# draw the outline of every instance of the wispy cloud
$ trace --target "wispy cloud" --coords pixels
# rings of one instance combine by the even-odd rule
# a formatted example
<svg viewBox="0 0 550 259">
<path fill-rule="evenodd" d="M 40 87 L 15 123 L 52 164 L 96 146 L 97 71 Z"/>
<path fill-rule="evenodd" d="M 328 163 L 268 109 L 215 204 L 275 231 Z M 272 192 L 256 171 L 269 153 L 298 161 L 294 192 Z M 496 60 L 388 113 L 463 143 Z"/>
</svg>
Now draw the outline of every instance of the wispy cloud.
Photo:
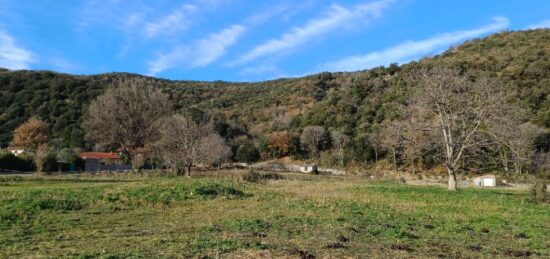
<svg viewBox="0 0 550 259">
<path fill-rule="evenodd" d="M 241 75 L 252 76 L 257 76 L 261 74 L 270 73 L 281 73 L 281 72 L 273 62 L 269 61 L 267 61 L 267 62 L 248 67 L 245 68 L 241 70 L 239 74 Z"/>
<path fill-rule="evenodd" d="M 192 16 L 198 11 L 198 7 L 194 5 L 190 4 L 183 4 L 178 8 L 167 16 L 155 21 L 147 23 L 145 29 L 146 36 L 151 37 L 155 37 L 162 34 L 171 34 L 183 31 L 191 26 L 192 20 Z"/>
<path fill-rule="evenodd" d="M 470 39 L 491 33 L 506 29 L 509 24 L 509 20 L 504 17 L 495 17 L 493 23 L 471 30 L 458 31 L 440 34 L 428 39 L 417 41 L 408 41 L 383 50 L 369 53 L 365 55 L 361 55 L 348 57 L 322 65 L 322 70 L 335 71 L 349 71 L 365 69 L 383 65 L 387 65 L 393 62 L 406 62 L 419 57 L 436 52 L 439 52 L 452 45 Z"/>
<path fill-rule="evenodd" d="M 550 28 L 550 18 L 549 20 L 545 20 L 538 23 L 527 26 L 527 29 L 539 29 Z"/>
<path fill-rule="evenodd" d="M 0 29 L 0 67 L 4 67 L 10 69 L 28 69 L 31 62 L 33 62 L 33 54 L 29 51 L 21 47 L 17 46 L 15 39 L 4 30 Z"/>
<path fill-rule="evenodd" d="M 333 31 L 337 29 L 349 26 L 352 23 L 359 19 L 374 18 L 379 16 L 385 8 L 387 8 L 394 0 L 382 0 L 364 4 L 358 5 L 348 9 L 339 5 L 332 5 L 322 17 L 317 18 L 310 20 L 304 25 L 300 27 L 293 27 L 279 38 L 270 40 L 254 48 L 250 51 L 242 56 L 235 64 L 242 64 L 270 55 L 290 51 L 297 47 L 305 44 L 315 38 Z"/>
<path fill-rule="evenodd" d="M 80 9 L 80 13 L 77 15 L 78 19 L 76 29 L 79 31 L 85 30 L 94 25 L 101 24 L 108 24 L 113 27 L 118 28 L 120 27 L 124 20 L 122 17 L 124 16 L 123 14 L 127 13 L 127 8 L 129 7 L 124 8 L 119 1 L 113 0 L 101 1 L 89 0 L 85 0 L 81 5 Z"/>
<path fill-rule="evenodd" d="M 79 65 L 67 59 L 58 56 L 54 56 L 48 60 L 49 62 L 55 69 L 57 71 L 68 73 L 75 73 L 79 71 L 82 67 Z"/>
<path fill-rule="evenodd" d="M 210 35 L 205 39 L 199 40 L 196 44 L 196 56 L 192 62 L 190 66 L 195 67 L 206 66 L 225 54 L 226 48 L 234 44 L 245 31 L 244 27 L 240 25 L 233 25 L 218 32 Z"/>
<path fill-rule="evenodd" d="M 223 57 L 227 52 L 230 47 L 234 45 L 242 38 L 244 34 L 275 17 L 286 13 L 292 8 L 303 8 L 302 5 L 290 5 L 286 3 L 283 3 L 272 6 L 266 10 L 258 11 L 253 15 L 244 18 L 241 23 L 231 25 L 211 34 L 187 44 L 177 44 L 173 46 L 171 50 L 159 54 L 154 60 L 148 62 L 149 70 L 149 74 L 153 75 L 177 66 L 183 66 L 189 68 L 194 68 L 208 66 Z M 212 4 L 217 2 L 228 3 L 228 0 L 204 0 L 207 4 L 213 1 Z"/>
<path fill-rule="evenodd" d="M 175 66 L 182 64 L 192 68 L 197 67 L 202 67 L 210 64 L 222 56 L 226 53 L 226 49 L 236 43 L 246 30 L 246 28 L 241 25 L 232 25 L 197 41 L 190 45 L 181 46 L 177 46 L 168 53 L 160 55 L 159 57 L 149 63 L 149 73 L 153 75 Z"/>
</svg>

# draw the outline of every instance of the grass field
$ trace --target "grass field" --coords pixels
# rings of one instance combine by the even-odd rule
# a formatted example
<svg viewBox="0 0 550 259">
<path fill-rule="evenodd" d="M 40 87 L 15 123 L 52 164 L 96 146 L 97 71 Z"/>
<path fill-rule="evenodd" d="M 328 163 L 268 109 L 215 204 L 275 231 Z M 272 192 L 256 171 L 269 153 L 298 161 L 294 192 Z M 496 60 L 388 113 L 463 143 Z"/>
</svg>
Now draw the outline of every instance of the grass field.
<svg viewBox="0 0 550 259">
<path fill-rule="evenodd" d="M 527 193 L 503 189 L 466 189 L 453 193 L 439 187 L 414 186 L 347 177 L 309 176 L 289 175 L 283 180 L 252 184 L 243 182 L 230 177 L 199 177 L 193 178 L 121 175 L 92 175 L 39 177 L 31 176 L 0 176 L 0 257 L 78 257 L 82 258 L 219 257 L 255 258 L 288 257 L 292 258 L 349 257 L 550 257 L 550 206 L 530 203 Z"/>
</svg>

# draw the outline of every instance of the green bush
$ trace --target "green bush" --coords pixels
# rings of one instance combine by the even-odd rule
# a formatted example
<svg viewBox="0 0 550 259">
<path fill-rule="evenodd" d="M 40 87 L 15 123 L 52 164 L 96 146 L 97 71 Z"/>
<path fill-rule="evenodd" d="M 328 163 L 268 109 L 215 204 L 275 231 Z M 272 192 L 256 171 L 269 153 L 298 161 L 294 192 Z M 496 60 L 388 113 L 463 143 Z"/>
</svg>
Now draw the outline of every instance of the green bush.
<svg viewBox="0 0 550 259">
<path fill-rule="evenodd" d="M 232 183 L 206 181 L 198 183 L 178 185 L 173 187 L 160 186 L 154 185 L 145 187 L 124 189 L 120 192 L 104 194 L 102 200 L 110 202 L 120 202 L 130 204 L 148 205 L 151 204 L 170 204 L 179 202 L 190 199 L 199 198 L 208 199 L 223 198 L 234 199 L 247 197 L 248 195 L 234 186 Z"/>
<path fill-rule="evenodd" d="M 49 173 L 50 172 L 54 172 L 59 170 L 59 166 L 56 157 L 53 155 L 49 155 L 46 159 L 44 165 L 44 171 Z"/>
<path fill-rule="evenodd" d="M 247 196 L 244 192 L 233 187 L 224 185 L 219 183 L 205 183 L 207 184 L 202 184 L 194 188 L 194 193 L 198 196 L 205 198 L 215 198 L 219 197 L 228 198 L 241 198 Z"/>
<path fill-rule="evenodd" d="M 281 174 L 273 172 L 265 173 L 260 173 L 255 170 L 251 169 L 253 170 L 249 170 L 243 177 L 243 180 L 247 182 L 254 183 L 258 183 L 267 181 L 272 180 L 280 180 L 285 178 L 281 175 Z"/>
<path fill-rule="evenodd" d="M 241 145 L 237 151 L 236 157 L 236 161 L 249 163 L 258 161 L 260 158 L 260 154 L 257 148 L 251 143 L 247 143 L 242 145 Z"/>
</svg>

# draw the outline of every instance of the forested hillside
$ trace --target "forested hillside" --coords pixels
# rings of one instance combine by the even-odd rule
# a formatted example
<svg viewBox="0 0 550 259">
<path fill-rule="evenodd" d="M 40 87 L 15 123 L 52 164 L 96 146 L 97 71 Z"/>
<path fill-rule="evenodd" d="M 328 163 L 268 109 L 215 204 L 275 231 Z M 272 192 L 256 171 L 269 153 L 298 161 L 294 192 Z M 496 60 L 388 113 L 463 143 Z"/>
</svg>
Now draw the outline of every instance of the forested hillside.
<svg viewBox="0 0 550 259">
<path fill-rule="evenodd" d="M 59 138 L 61 144 L 74 147 L 82 146 L 81 116 L 88 103 L 104 91 L 111 82 L 122 78 L 143 76 L 133 74 L 117 73 L 88 76 L 75 76 L 45 71 L 15 71 L 1 70 L 0 75 L 0 146 L 4 147 L 9 144 L 13 129 L 30 117 L 37 116 L 49 122 L 51 129 L 52 136 Z M 256 83 L 203 82 L 181 81 L 173 81 L 151 78 L 147 78 L 150 83 L 162 88 L 169 95 L 177 109 L 189 109 L 194 108 L 207 113 L 218 114 L 245 127 L 256 123 L 270 121 L 273 115 L 294 115 L 299 114 L 307 107 L 324 97 L 328 88 L 336 85 L 327 85 L 323 76 L 311 76 L 298 79 L 285 79 Z"/>
<path fill-rule="evenodd" d="M 398 108 L 406 104 L 409 96 L 419 87 L 410 81 L 423 67 L 451 67 L 476 73 L 488 73 L 495 77 L 501 78 L 502 86 L 514 96 L 510 102 L 501 105 L 518 105 L 526 109 L 528 113 L 525 120 L 545 128 L 550 127 L 550 30 L 532 30 L 530 31 L 508 32 L 499 33 L 482 39 L 470 41 L 449 50 L 440 55 L 400 66 L 392 65 L 386 68 L 377 68 L 365 71 L 335 75 L 340 81 L 351 82 L 340 86 L 339 90 L 329 92 L 327 97 L 303 114 L 297 117 L 300 126 L 313 125 L 323 125 L 330 128 L 343 130 L 347 134 L 354 136 L 355 150 L 360 149 L 369 133 L 377 130 L 381 125 L 397 116 Z M 354 152 L 357 160 L 365 156 L 362 152 Z"/>
<path fill-rule="evenodd" d="M 448 50 L 440 55 L 400 66 L 396 65 L 349 73 L 322 73 L 301 78 L 283 79 L 253 83 L 174 81 L 151 78 L 146 79 L 152 84 L 162 88 L 172 101 L 176 109 L 187 110 L 198 117 L 207 114 L 214 117 L 224 125 L 224 130 L 231 129 L 233 133 L 225 133 L 227 139 L 243 135 L 255 140 L 256 146 L 267 148 L 268 136 L 278 133 L 299 134 L 305 126 L 319 125 L 345 133 L 353 141 L 348 155 L 356 160 L 369 159 L 371 150 L 364 150 L 364 142 L 368 135 L 396 116 L 399 107 L 406 104 L 409 96 L 418 86 L 411 83 L 411 77 L 423 67 L 446 66 L 478 73 L 485 72 L 502 79 L 502 86 L 514 93 L 514 97 L 508 105 L 518 105 L 527 109 L 530 114 L 527 120 L 544 128 L 550 128 L 550 30 L 531 30 L 529 31 L 503 32 L 481 39 L 470 41 Z M 82 135 L 81 116 L 90 102 L 105 90 L 112 81 L 128 77 L 143 77 L 135 74 L 116 73 L 87 76 L 76 76 L 43 71 L 16 71 L 0 70 L 0 147 L 9 146 L 13 129 L 33 115 L 49 122 L 56 147 L 86 147 Z M 284 154 L 270 152 L 276 156 Z"/>
</svg>

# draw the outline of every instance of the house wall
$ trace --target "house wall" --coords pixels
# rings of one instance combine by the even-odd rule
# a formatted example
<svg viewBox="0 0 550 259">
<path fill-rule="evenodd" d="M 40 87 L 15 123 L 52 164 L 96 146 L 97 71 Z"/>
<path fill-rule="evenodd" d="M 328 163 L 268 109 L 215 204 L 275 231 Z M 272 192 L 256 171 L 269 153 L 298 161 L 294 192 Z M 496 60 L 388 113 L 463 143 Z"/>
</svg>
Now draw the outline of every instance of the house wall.
<svg viewBox="0 0 550 259">
<path fill-rule="evenodd" d="M 86 158 L 85 161 L 85 171 L 89 172 L 108 171 L 119 171 L 130 170 L 132 169 L 131 165 L 119 164 L 121 163 L 105 164 L 101 163 L 100 159 L 90 158 Z"/>
<path fill-rule="evenodd" d="M 11 153 L 16 156 L 23 154 L 25 151 L 26 150 L 10 150 Z"/>
<path fill-rule="evenodd" d="M 85 160 L 85 171 L 90 172 L 95 172 L 100 171 L 100 163 L 99 159 L 87 158 Z"/>
<path fill-rule="evenodd" d="M 477 177 L 473 179 L 473 183 L 475 187 L 495 187 L 496 185 L 496 177 L 492 176 L 485 176 L 483 177 Z"/>
</svg>

